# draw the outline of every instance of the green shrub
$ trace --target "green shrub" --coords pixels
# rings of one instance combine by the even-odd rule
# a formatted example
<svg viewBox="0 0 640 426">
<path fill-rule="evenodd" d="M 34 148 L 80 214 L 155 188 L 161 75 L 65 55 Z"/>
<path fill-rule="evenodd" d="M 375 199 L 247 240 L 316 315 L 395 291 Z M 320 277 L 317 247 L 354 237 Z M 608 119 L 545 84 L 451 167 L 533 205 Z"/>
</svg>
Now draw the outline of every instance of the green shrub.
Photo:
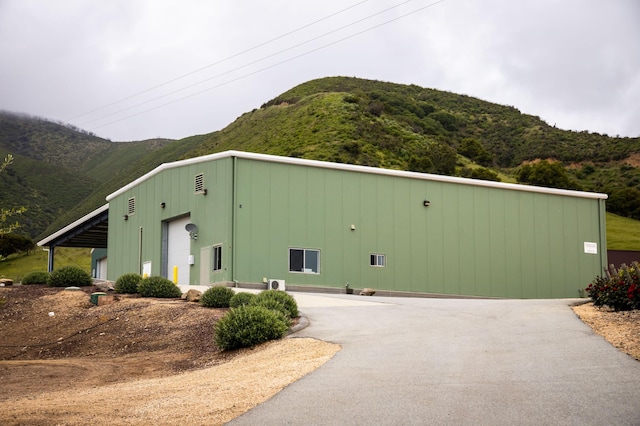
<svg viewBox="0 0 640 426">
<path fill-rule="evenodd" d="M 138 286 L 142 279 L 141 275 L 134 273 L 128 273 L 119 277 L 114 284 L 114 288 L 117 293 L 132 294 L 138 292 Z"/>
<path fill-rule="evenodd" d="M 231 310 L 214 325 L 214 341 L 217 347 L 223 350 L 227 350 L 245 347 L 251 347 L 269 340 L 274 340 L 284 337 L 290 325 L 289 319 L 281 313 L 261 306 L 240 306 Z"/>
<path fill-rule="evenodd" d="M 230 288 L 225 286 L 215 286 L 206 290 L 202 295 L 200 299 L 200 304 L 205 307 L 214 308 L 228 308 L 230 305 L 230 301 L 234 295 L 234 291 Z"/>
<path fill-rule="evenodd" d="M 267 290 L 260 293 L 251 304 L 269 307 L 270 306 L 277 308 L 278 306 L 274 301 L 284 306 L 285 310 L 283 313 L 290 318 L 294 318 L 298 316 L 298 307 L 294 298 L 284 291 L 272 290 Z"/>
<path fill-rule="evenodd" d="M 171 281 L 165 278 L 157 276 L 150 276 L 152 277 L 143 278 L 138 285 L 138 292 L 141 296 L 145 297 L 168 298 L 176 298 L 182 295 L 180 288 Z"/>
<path fill-rule="evenodd" d="M 245 305 L 250 305 L 257 296 L 256 294 L 247 292 L 241 292 L 234 294 L 229 303 L 229 307 L 236 308 Z"/>
<path fill-rule="evenodd" d="M 631 268 L 624 264 L 617 270 L 612 266 L 606 276 L 602 277 L 598 276 L 586 289 L 587 294 L 590 296 L 595 306 L 607 306 L 616 311 L 622 311 L 640 309 L 640 264 L 634 261 Z"/>
<path fill-rule="evenodd" d="M 48 285 L 54 287 L 62 287 L 75 286 L 79 287 L 92 285 L 92 279 L 89 273 L 78 267 L 74 266 L 66 266 L 52 272 L 49 277 Z"/>
<path fill-rule="evenodd" d="M 47 284 L 50 274 L 47 272 L 31 272 L 24 277 L 21 281 L 22 285 L 39 284 Z"/>
<path fill-rule="evenodd" d="M 252 301 L 252 306 L 261 306 L 273 310 L 281 312 L 284 315 L 289 318 L 291 317 L 288 309 L 282 301 L 271 298 L 257 298 Z"/>
</svg>

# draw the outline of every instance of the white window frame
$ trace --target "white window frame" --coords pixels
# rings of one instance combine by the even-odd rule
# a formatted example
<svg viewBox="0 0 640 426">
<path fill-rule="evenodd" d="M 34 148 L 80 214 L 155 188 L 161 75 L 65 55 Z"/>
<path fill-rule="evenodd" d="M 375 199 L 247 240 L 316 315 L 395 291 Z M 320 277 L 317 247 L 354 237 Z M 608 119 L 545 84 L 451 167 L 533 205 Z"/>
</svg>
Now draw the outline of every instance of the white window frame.
<svg viewBox="0 0 640 426">
<path fill-rule="evenodd" d="M 288 269 L 289 273 L 295 273 L 308 274 L 319 275 L 321 272 L 321 250 L 319 249 L 306 248 L 296 247 L 290 247 L 288 250 Z M 298 250 L 303 252 L 303 263 L 301 271 L 297 270 L 292 270 L 291 259 L 291 254 L 292 250 Z M 306 268 L 307 264 L 307 252 L 313 252 L 317 253 L 317 271 L 314 271 L 310 268 Z"/>
<path fill-rule="evenodd" d="M 377 253 L 371 253 L 370 256 L 370 266 L 375 267 L 385 267 L 386 265 L 386 256 L 385 254 Z"/>
<path fill-rule="evenodd" d="M 222 244 L 219 244 L 212 246 L 212 261 L 211 266 L 212 272 L 217 272 L 222 270 Z"/>
</svg>

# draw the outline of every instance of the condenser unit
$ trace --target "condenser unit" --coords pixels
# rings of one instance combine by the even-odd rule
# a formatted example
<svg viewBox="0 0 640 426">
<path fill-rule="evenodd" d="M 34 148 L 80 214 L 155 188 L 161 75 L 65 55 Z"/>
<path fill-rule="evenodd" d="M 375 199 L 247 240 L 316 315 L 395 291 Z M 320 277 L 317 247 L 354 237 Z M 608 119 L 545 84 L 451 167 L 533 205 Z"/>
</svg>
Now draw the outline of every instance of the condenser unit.
<svg viewBox="0 0 640 426">
<path fill-rule="evenodd" d="M 270 279 L 268 285 L 268 289 L 273 290 L 286 291 L 285 284 L 285 280 L 274 279 Z"/>
</svg>

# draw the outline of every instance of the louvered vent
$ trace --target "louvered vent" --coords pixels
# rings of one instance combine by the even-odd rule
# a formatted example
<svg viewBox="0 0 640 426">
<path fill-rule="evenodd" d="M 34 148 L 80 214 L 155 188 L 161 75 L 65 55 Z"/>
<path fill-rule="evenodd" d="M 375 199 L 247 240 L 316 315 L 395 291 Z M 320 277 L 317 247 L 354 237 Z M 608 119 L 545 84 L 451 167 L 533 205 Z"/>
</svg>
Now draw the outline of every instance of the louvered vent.
<svg viewBox="0 0 640 426">
<path fill-rule="evenodd" d="M 128 199 L 127 208 L 127 214 L 129 215 L 133 215 L 135 212 L 135 197 L 133 197 Z"/>
<path fill-rule="evenodd" d="M 195 176 L 195 193 L 204 193 L 204 176 L 203 174 L 199 174 Z"/>
</svg>

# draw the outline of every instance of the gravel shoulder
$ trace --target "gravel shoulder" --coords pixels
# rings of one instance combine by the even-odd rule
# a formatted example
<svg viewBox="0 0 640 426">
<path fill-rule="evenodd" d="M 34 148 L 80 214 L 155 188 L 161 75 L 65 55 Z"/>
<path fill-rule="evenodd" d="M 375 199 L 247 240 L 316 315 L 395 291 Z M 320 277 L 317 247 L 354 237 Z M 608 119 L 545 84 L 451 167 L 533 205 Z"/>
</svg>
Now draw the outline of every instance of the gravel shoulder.
<svg viewBox="0 0 640 426">
<path fill-rule="evenodd" d="M 625 353 L 640 361 L 640 310 L 620 312 L 615 312 L 606 308 L 597 308 L 590 302 L 582 305 L 574 306 L 573 309 L 580 319 L 592 328 L 596 334 L 598 334 L 605 338 L 611 344 Z"/>
</svg>

